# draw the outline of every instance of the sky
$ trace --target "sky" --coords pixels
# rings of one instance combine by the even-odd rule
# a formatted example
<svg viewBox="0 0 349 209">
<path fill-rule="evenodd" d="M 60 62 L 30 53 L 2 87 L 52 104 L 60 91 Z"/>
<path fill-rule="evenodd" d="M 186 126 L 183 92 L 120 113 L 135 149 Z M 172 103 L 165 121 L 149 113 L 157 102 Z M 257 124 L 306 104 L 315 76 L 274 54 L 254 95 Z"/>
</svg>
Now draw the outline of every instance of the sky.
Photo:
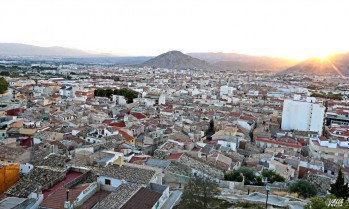
<svg viewBox="0 0 349 209">
<path fill-rule="evenodd" d="M 9 43 L 21 43 L 42 46 L 59 46 L 106 53 L 155 56 L 170 50 L 179 50 L 185 53 L 196 52 L 221 52 L 301 59 L 312 57 L 324 57 L 333 53 L 349 52 L 349 29 L 348 25 L 349 15 L 349 0 L 343 0 L 0 0 L 1 9 L 0 16 L 0 42 Z"/>
</svg>

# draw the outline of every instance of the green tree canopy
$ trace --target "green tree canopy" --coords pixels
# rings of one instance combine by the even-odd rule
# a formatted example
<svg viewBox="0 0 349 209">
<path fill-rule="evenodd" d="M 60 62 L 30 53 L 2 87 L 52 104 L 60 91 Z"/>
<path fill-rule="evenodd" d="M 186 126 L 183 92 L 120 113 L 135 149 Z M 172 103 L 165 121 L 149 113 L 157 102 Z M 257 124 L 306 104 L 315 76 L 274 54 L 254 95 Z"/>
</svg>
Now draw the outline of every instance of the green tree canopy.
<svg viewBox="0 0 349 209">
<path fill-rule="evenodd" d="M 285 178 L 271 170 L 263 170 L 262 175 L 263 177 L 267 177 L 269 183 L 270 181 L 270 183 L 277 182 L 285 182 Z"/>
<path fill-rule="evenodd" d="M 224 177 L 225 180 L 232 181 L 242 182 L 243 180 L 243 176 L 239 173 L 241 172 L 235 171 L 233 171 L 233 172 L 229 174 L 225 174 Z"/>
<path fill-rule="evenodd" d="M 0 94 L 2 94 L 6 92 L 8 88 L 8 82 L 4 79 L 6 78 L 0 77 Z"/>
<path fill-rule="evenodd" d="M 339 198 L 342 198 L 346 200 L 349 198 L 349 190 L 348 183 L 345 183 L 344 181 L 344 177 L 342 172 L 340 168 L 336 182 L 330 185 L 331 187 L 329 191 L 332 194 Z"/>
<path fill-rule="evenodd" d="M 138 97 L 138 92 L 132 90 L 127 88 L 123 88 L 121 89 L 113 89 L 115 90 L 109 89 L 97 89 L 94 91 L 94 95 L 97 96 L 102 97 L 106 97 L 111 98 L 112 95 L 118 95 L 123 96 L 127 99 L 128 103 L 132 103 L 133 101 L 133 99 Z"/>
<path fill-rule="evenodd" d="M 256 181 L 255 171 L 256 173 L 255 169 L 247 167 L 240 167 L 238 170 L 238 172 L 242 173 L 245 179 L 245 180 L 244 184 L 247 185 L 254 184 L 252 183 Z"/>
<path fill-rule="evenodd" d="M 0 74 L 2 76 L 10 76 L 11 75 L 9 71 L 1 71 Z"/>
<path fill-rule="evenodd" d="M 291 184 L 288 189 L 290 191 L 288 192 L 297 193 L 299 197 L 300 196 L 304 198 L 314 197 L 317 193 L 317 191 L 314 185 L 310 182 L 306 180 L 302 179 L 300 179 Z"/>
<path fill-rule="evenodd" d="M 218 198 L 214 197 L 220 193 L 218 188 L 215 182 L 207 178 L 203 177 L 196 177 L 191 179 L 190 179 L 188 183 L 185 187 L 183 192 L 182 199 L 178 207 L 180 209 L 210 209 L 215 207 L 217 203 L 217 199 Z"/>
</svg>

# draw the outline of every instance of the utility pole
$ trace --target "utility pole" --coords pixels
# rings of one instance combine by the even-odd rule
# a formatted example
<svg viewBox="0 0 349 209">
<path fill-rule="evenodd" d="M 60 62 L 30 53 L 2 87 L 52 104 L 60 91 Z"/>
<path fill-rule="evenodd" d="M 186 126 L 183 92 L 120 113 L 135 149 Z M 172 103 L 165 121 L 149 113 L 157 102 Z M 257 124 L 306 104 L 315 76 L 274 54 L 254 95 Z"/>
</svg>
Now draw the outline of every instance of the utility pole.
<svg viewBox="0 0 349 209">
<path fill-rule="evenodd" d="M 266 199 L 266 209 L 268 208 L 268 195 L 270 190 L 270 186 L 266 185 L 266 190 L 267 194 Z"/>
</svg>

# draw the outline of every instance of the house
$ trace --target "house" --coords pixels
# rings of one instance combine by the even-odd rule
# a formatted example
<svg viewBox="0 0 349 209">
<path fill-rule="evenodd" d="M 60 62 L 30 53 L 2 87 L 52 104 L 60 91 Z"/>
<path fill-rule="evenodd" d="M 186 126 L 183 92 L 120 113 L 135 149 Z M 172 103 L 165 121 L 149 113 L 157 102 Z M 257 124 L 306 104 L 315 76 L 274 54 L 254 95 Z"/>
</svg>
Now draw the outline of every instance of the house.
<svg viewBox="0 0 349 209">
<path fill-rule="evenodd" d="M 161 183 L 162 181 L 161 174 L 160 170 L 152 167 L 135 165 L 133 164 L 126 163 L 121 166 L 113 164 L 103 167 L 99 167 L 101 168 L 95 171 L 99 173 L 98 181 L 101 185 L 102 189 L 109 191 L 113 191 L 119 186 L 123 183 L 129 182 L 130 183 L 136 183 L 144 185 L 148 185 L 150 183 Z"/>
<path fill-rule="evenodd" d="M 33 136 L 34 145 L 35 144 L 44 143 L 46 142 L 58 140 L 56 141 L 62 141 L 63 139 L 63 133 L 53 132 L 46 131 L 42 131 L 40 132 L 36 132 Z"/>
<path fill-rule="evenodd" d="M 20 168 L 19 164 L 4 163 L 1 163 L 0 166 L 0 181 L 1 179 L 0 188 L 0 193 L 3 193 L 18 181 L 20 177 Z"/>
<path fill-rule="evenodd" d="M 292 150 L 295 152 L 299 153 L 301 152 L 302 144 L 298 142 L 288 142 L 274 139 L 268 138 L 255 137 L 255 142 L 258 147 L 265 148 L 271 147 L 275 148 L 282 147 Z"/>
<path fill-rule="evenodd" d="M 23 147 L 11 147 L 3 145 L 0 145 L 0 163 L 24 163 L 29 161 L 30 159 L 30 151 L 26 149 Z"/>
<path fill-rule="evenodd" d="M 153 184 L 151 184 L 149 188 L 145 188 L 143 187 L 138 190 L 121 208 L 122 209 L 154 209 L 161 208 L 164 202 L 168 199 L 169 195 L 169 188 L 165 186 Z"/>
<path fill-rule="evenodd" d="M 108 166 L 110 164 L 115 164 L 121 166 L 124 164 L 124 157 L 123 153 L 110 151 L 101 151 L 102 159 L 97 162 L 99 165 L 104 166 Z"/>
<path fill-rule="evenodd" d="M 110 126 L 106 126 L 102 125 L 101 126 L 97 126 L 93 128 L 88 128 L 87 132 L 88 131 L 89 131 L 86 135 L 85 139 L 83 139 L 87 142 L 92 143 L 99 143 L 106 142 L 108 138 L 119 135 L 120 131 Z M 79 133 L 76 135 L 83 135 L 83 133 Z"/>
<path fill-rule="evenodd" d="M 63 97 L 73 97 L 73 90 L 72 86 L 62 86 L 59 91 L 59 95 Z"/>
<path fill-rule="evenodd" d="M 274 170 L 275 172 L 283 177 L 287 180 L 289 180 L 295 177 L 295 169 L 294 169 L 289 165 L 281 163 L 273 159 L 272 159 L 269 164 L 269 168 L 270 170 Z"/>
<path fill-rule="evenodd" d="M 121 208 L 133 195 L 139 191 L 142 186 L 140 184 L 134 183 L 124 183 L 115 188 L 115 190 L 110 193 L 100 201 L 92 208 L 94 209 L 107 208 Z"/>
<path fill-rule="evenodd" d="M 129 135 L 126 131 L 120 130 L 119 131 L 120 136 L 124 139 L 126 144 L 131 145 L 135 145 L 135 138 L 131 135 Z"/>
<path fill-rule="evenodd" d="M 169 165 L 171 164 L 171 161 L 167 160 L 165 160 L 154 158 L 149 158 L 145 163 L 145 165 L 153 167 L 155 167 L 159 168 L 163 170 L 166 170 Z"/>
</svg>

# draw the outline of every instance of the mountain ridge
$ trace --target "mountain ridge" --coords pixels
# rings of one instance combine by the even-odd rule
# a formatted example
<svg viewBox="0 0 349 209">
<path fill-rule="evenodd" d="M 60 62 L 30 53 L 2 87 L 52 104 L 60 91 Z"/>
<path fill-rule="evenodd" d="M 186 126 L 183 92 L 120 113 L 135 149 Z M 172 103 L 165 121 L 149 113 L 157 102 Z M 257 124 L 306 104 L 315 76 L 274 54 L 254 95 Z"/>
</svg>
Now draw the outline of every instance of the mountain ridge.
<svg viewBox="0 0 349 209">
<path fill-rule="evenodd" d="M 337 54 L 330 56 L 329 57 L 325 59 L 315 58 L 311 58 L 301 62 L 281 72 L 283 74 L 306 74 L 321 75 L 330 74 L 334 75 L 336 74 L 349 76 L 349 53 L 344 53 L 342 54 Z"/>
<path fill-rule="evenodd" d="M 26 44 L 16 43 L 0 43 L 0 56 L 40 56 L 55 57 L 53 56 L 60 57 L 97 57 L 102 56 L 106 57 L 111 56 L 115 56 L 110 54 L 104 53 L 96 53 L 84 51 L 84 50 L 68 48 L 56 46 L 48 47 L 44 47 Z"/>
</svg>

